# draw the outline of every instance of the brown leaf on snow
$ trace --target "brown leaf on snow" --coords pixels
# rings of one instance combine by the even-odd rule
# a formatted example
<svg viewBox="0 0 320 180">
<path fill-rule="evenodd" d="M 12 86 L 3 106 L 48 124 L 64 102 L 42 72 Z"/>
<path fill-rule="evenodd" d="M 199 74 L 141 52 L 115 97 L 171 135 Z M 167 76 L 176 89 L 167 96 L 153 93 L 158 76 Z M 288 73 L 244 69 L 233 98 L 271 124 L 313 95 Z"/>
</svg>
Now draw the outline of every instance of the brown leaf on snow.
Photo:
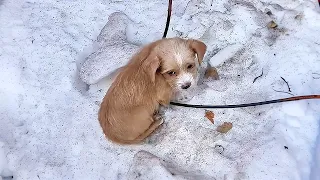
<svg viewBox="0 0 320 180">
<path fill-rule="evenodd" d="M 205 75 L 204 75 L 206 79 L 211 78 L 215 80 L 218 80 L 219 78 L 219 76 L 216 68 L 214 67 L 208 67 L 206 70 Z"/>
<path fill-rule="evenodd" d="M 233 126 L 231 122 L 224 122 L 223 124 L 217 127 L 217 131 L 221 133 L 226 133 L 231 129 L 232 129 Z"/>
<path fill-rule="evenodd" d="M 205 113 L 205 117 L 208 119 L 214 124 L 214 113 L 211 111 L 206 111 Z"/>
<path fill-rule="evenodd" d="M 267 25 L 268 28 L 273 29 L 277 27 L 278 26 L 274 21 L 270 21 Z"/>
</svg>

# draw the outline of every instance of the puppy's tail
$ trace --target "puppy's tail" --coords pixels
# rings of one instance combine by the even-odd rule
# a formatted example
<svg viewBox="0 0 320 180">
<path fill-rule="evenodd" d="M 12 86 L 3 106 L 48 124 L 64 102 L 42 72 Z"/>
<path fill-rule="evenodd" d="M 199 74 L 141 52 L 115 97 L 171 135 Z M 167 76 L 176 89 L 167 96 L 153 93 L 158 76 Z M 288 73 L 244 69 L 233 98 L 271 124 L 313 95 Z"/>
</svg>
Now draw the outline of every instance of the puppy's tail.
<svg viewBox="0 0 320 180">
<path fill-rule="evenodd" d="M 105 105 L 102 104 L 100 109 L 99 111 L 98 118 L 101 126 L 106 137 L 113 142 L 117 144 L 125 145 L 134 144 L 142 144 L 143 141 L 160 126 L 163 122 L 163 120 L 157 120 L 152 123 L 149 128 L 135 139 L 131 140 L 127 139 L 122 139 L 116 136 L 115 135 L 115 134 L 110 131 L 112 125 L 111 125 L 106 116 L 107 112 L 106 111 Z"/>
<path fill-rule="evenodd" d="M 112 124 L 108 121 L 107 114 L 107 110 L 106 106 L 103 101 L 102 103 L 98 113 L 98 118 L 100 125 L 102 128 L 103 132 L 108 139 L 114 143 L 119 144 L 125 145 L 126 144 L 141 144 L 144 139 L 139 138 L 140 136 L 137 138 L 133 140 L 129 140 L 118 138 L 115 134 L 110 131 L 112 127 L 111 128 Z"/>
</svg>

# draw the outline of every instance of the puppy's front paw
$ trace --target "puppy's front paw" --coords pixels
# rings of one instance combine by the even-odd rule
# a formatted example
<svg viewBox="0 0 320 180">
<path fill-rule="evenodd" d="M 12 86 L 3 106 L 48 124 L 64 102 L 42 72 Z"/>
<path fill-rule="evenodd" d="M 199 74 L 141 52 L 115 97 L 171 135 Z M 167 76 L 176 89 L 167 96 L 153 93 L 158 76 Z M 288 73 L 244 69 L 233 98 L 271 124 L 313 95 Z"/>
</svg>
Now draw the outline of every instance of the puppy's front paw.
<svg viewBox="0 0 320 180">
<path fill-rule="evenodd" d="M 155 124 L 156 122 L 159 126 L 160 125 L 164 123 L 164 118 L 161 116 L 163 115 L 158 114 L 154 115 Z"/>
<path fill-rule="evenodd" d="M 164 122 L 164 118 L 159 118 L 161 119 L 157 120 L 157 122 L 159 126 L 163 124 Z"/>
</svg>

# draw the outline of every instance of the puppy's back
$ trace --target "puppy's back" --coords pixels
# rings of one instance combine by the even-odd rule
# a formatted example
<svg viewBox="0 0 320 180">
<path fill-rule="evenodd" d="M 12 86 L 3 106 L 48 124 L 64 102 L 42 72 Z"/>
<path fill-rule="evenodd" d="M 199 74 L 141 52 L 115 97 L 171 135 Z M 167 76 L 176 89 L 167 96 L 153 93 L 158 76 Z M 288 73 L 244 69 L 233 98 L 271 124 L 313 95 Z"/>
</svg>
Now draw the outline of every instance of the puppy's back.
<svg viewBox="0 0 320 180">
<path fill-rule="evenodd" d="M 147 130 L 152 122 L 150 119 L 158 105 L 155 94 L 156 90 L 155 85 L 150 78 L 147 73 L 143 70 L 142 65 L 143 61 L 146 59 L 150 52 L 150 47 L 154 45 L 152 44 L 143 49 L 133 57 L 127 65 L 123 67 L 106 94 L 101 104 L 98 117 L 101 126 L 106 136 L 111 140 L 117 143 L 126 144 L 138 143 L 142 139 L 136 139 L 138 134 L 140 134 Z"/>
</svg>

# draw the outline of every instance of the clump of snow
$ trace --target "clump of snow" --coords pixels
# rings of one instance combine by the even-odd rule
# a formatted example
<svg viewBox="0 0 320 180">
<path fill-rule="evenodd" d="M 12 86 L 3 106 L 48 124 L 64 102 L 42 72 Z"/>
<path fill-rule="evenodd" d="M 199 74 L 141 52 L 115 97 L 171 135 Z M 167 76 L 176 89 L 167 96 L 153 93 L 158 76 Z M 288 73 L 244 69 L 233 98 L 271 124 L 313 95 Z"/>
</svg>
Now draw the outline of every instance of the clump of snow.
<svg viewBox="0 0 320 180">
<path fill-rule="evenodd" d="M 41 0 L 37 1 L 3 1 L 0 7 L 0 82 L 0 115 L 0 178 L 13 176 L 14 179 L 176 179 L 279 179 L 283 180 L 302 179 L 317 179 L 319 175 L 319 132 L 320 102 L 315 100 L 302 101 L 246 108 L 213 110 L 215 116 L 214 125 L 204 117 L 205 110 L 175 107 L 171 107 L 165 111 L 165 123 L 143 145 L 125 146 L 114 145 L 105 139 L 97 119 L 99 104 L 112 80 L 113 72 L 127 62 L 128 58 L 139 46 L 161 38 L 165 24 L 167 9 L 167 1 L 123 1 L 119 0 L 67 1 Z M 205 81 L 189 103 L 200 104 L 231 104 L 260 101 L 297 95 L 320 93 L 319 67 L 320 47 L 320 14 L 317 2 L 308 1 L 252 0 L 223 0 L 219 1 L 203 0 L 174 0 L 173 11 L 168 37 L 176 36 L 201 39 L 209 46 L 205 61 L 216 66 L 220 77 L 219 81 Z M 226 134 L 220 134 L 215 129 L 224 122 L 233 122 L 233 128 Z M 275 29 L 270 29 L 266 26 L 273 19 L 279 26 Z M 253 83 L 254 78 L 261 74 L 263 69 L 264 74 Z M 282 78 L 289 82 L 290 92 L 287 85 Z"/>
<path fill-rule="evenodd" d="M 128 18 L 125 14 L 116 12 L 110 15 L 108 22 L 101 31 L 101 32 L 97 38 L 97 47 L 93 49 L 93 53 L 88 56 L 83 64 L 80 69 L 80 77 L 85 83 L 90 84 L 94 84 L 105 77 L 109 75 L 119 68 L 123 66 L 127 63 L 129 59 L 138 49 L 136 45 L 131 44 L 127 41 L 126 34 L 126 29 L 130 20 Z"/>
<path fill-rule="evenodd" d="M 231 45 L 221 50 L 210 59 L 210 65 L 213 66 L 217 66 L 224 62 L 224 61 L 229 59 L 233 57 L 237 51 L 239 51 L 242 46 L 238 44 L 234 44 L 232 45 Z"/>
</svg>

